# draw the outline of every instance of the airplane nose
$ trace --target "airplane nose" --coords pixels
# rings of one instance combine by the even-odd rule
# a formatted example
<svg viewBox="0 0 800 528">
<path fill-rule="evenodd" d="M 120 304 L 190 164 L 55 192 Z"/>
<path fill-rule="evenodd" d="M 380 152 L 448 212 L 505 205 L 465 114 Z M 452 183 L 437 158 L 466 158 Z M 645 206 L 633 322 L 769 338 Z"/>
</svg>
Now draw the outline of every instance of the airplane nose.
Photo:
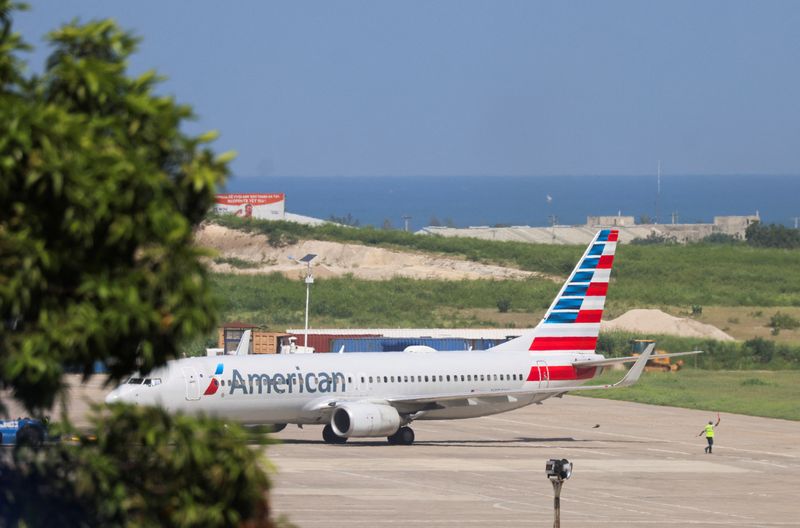
<svg viewBox="0 0 800 528">
<path fill-rule="evenodd" d="M 120 399 L 119 389 L 113 389 L 105 398 L 105 403 L 108 404 L 112 404 L 119 401 Z"/>
</svg>

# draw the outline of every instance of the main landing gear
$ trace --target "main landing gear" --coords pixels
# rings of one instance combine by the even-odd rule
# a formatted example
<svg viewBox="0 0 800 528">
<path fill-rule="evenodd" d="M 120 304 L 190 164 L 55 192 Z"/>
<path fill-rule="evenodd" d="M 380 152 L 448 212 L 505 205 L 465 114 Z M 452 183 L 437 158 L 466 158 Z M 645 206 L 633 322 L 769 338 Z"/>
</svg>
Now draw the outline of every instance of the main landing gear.
<svg viewBox="0 0 800 528">
<path fill-rule="evenodd" d="M 409 427 L 403 426 L 395 433 L 387 437 L 388 443 L 391 445 L 412 445 L 414 441 L 415 437 L 413 430 Z"/>
<path fill-rule="evenodd" d="M 347 442 L 347 438 L 337 435 L 333 430 L 332 426 L 329 424 L 324 426 L 323 431 L 323 439 L 325 443 L 332 444 L 343 444 Z"/>
</svg>

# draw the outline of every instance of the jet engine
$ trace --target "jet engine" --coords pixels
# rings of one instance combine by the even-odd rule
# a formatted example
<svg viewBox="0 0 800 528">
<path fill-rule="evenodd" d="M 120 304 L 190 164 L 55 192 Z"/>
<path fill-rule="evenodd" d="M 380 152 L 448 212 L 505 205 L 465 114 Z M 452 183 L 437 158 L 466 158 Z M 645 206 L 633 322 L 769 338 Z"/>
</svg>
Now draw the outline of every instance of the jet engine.
<svg viewBox="0 0 800 528">
<path fill-rule="evenodd" d="M 343 437 L 376 437 L 393 435 L 399 428 L 401 419 L 396 409 L 386 404 L 360 403 L 343 403 L 335 408 L 331 417 L 331 427 L 337 435 Z"/>
</svg>

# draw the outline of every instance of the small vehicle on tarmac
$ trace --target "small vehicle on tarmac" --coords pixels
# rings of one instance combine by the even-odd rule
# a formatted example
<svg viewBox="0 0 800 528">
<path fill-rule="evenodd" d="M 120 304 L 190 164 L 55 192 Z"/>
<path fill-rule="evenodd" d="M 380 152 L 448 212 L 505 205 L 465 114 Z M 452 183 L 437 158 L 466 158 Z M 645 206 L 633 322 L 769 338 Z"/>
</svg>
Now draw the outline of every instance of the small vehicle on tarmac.
<svg viewBox="0 0 800 528">
<path fill-rule="evenodd" d="M 47 428 L 46 423 L 40 420 L 31 418 L 19 418 L 15 420 L 0 420 L 0 444 L 5 445 L 10 445 L 39 447 L 44 443 L 47 438 Z"/>
</svg>

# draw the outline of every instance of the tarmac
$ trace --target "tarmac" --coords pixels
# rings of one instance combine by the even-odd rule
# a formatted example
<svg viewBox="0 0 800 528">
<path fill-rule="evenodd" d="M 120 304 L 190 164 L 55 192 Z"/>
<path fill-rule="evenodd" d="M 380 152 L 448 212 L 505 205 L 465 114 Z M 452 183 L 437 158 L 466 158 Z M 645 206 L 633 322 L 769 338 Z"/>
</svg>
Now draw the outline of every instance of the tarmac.
<svg viewBox="0 0 800 528">
<path fill-rule="evenodd" d="M 487 526 L 496 527 L 553 526 L 553 490 L 545 475 L 545 462 L 551 458 L 566 458 L 574 463 L 574 474 L 564 485 L 561 496 L 561 526 L 800 526 L 800 422 L 722 414 L 713 454 L 704 454 L 705 438 L 697 436 L 709 419 L 716 419 L 716 413 L 571 396 L 503 414 L 459 421 L 415 422 L 416 443 L 412 446 L 390 446 L 382 439 L 354 439 L 343 445 L 327 445 L 321 442 L 321 427 L 289 427 L 275 436 L 283 442 L 266 450 L 277 471 L 273 476 L 272 504 L 277 513 L 284 514 L 299 527 L 346 527 L 399 526 L 454 527 Z"/>
<path fill-rule="evenodd" d="M 715 526 L 800 526 L 800 422 L 722 413 L 713 454 L 704 455 L 705 439 L 697 435 L 716 413 L 573 396 L 566 396 L 504 414 L 467 420 L 415 422 L 416 443 L 411 446 L 389 446 L 383 438 L 350 440 L 344 445 L 325 445 L 321 439 L 321 426 L 289 427 L 274 436 L 282 442 L 265 449 L 274 468 L 271 501 L 276 514 L 284 514 L 299 527 L 498 527 L 553 526 L 553 490 L 545 475 L 545 462 L 551 458 L 566 458 L 574 463 L 574 474 L 564 485 L 561 496 L 561 526 Z M 83 385 L 78 376 L 70 377 L 70 418 L 79 426 L 86 424 L 90 403 L 99 402 L 110 388 L 103 388 L 104 377 L 94 377 Z M 4 390 L 0 395 L 12 417 L 23 413 Z"/>
</svg>

